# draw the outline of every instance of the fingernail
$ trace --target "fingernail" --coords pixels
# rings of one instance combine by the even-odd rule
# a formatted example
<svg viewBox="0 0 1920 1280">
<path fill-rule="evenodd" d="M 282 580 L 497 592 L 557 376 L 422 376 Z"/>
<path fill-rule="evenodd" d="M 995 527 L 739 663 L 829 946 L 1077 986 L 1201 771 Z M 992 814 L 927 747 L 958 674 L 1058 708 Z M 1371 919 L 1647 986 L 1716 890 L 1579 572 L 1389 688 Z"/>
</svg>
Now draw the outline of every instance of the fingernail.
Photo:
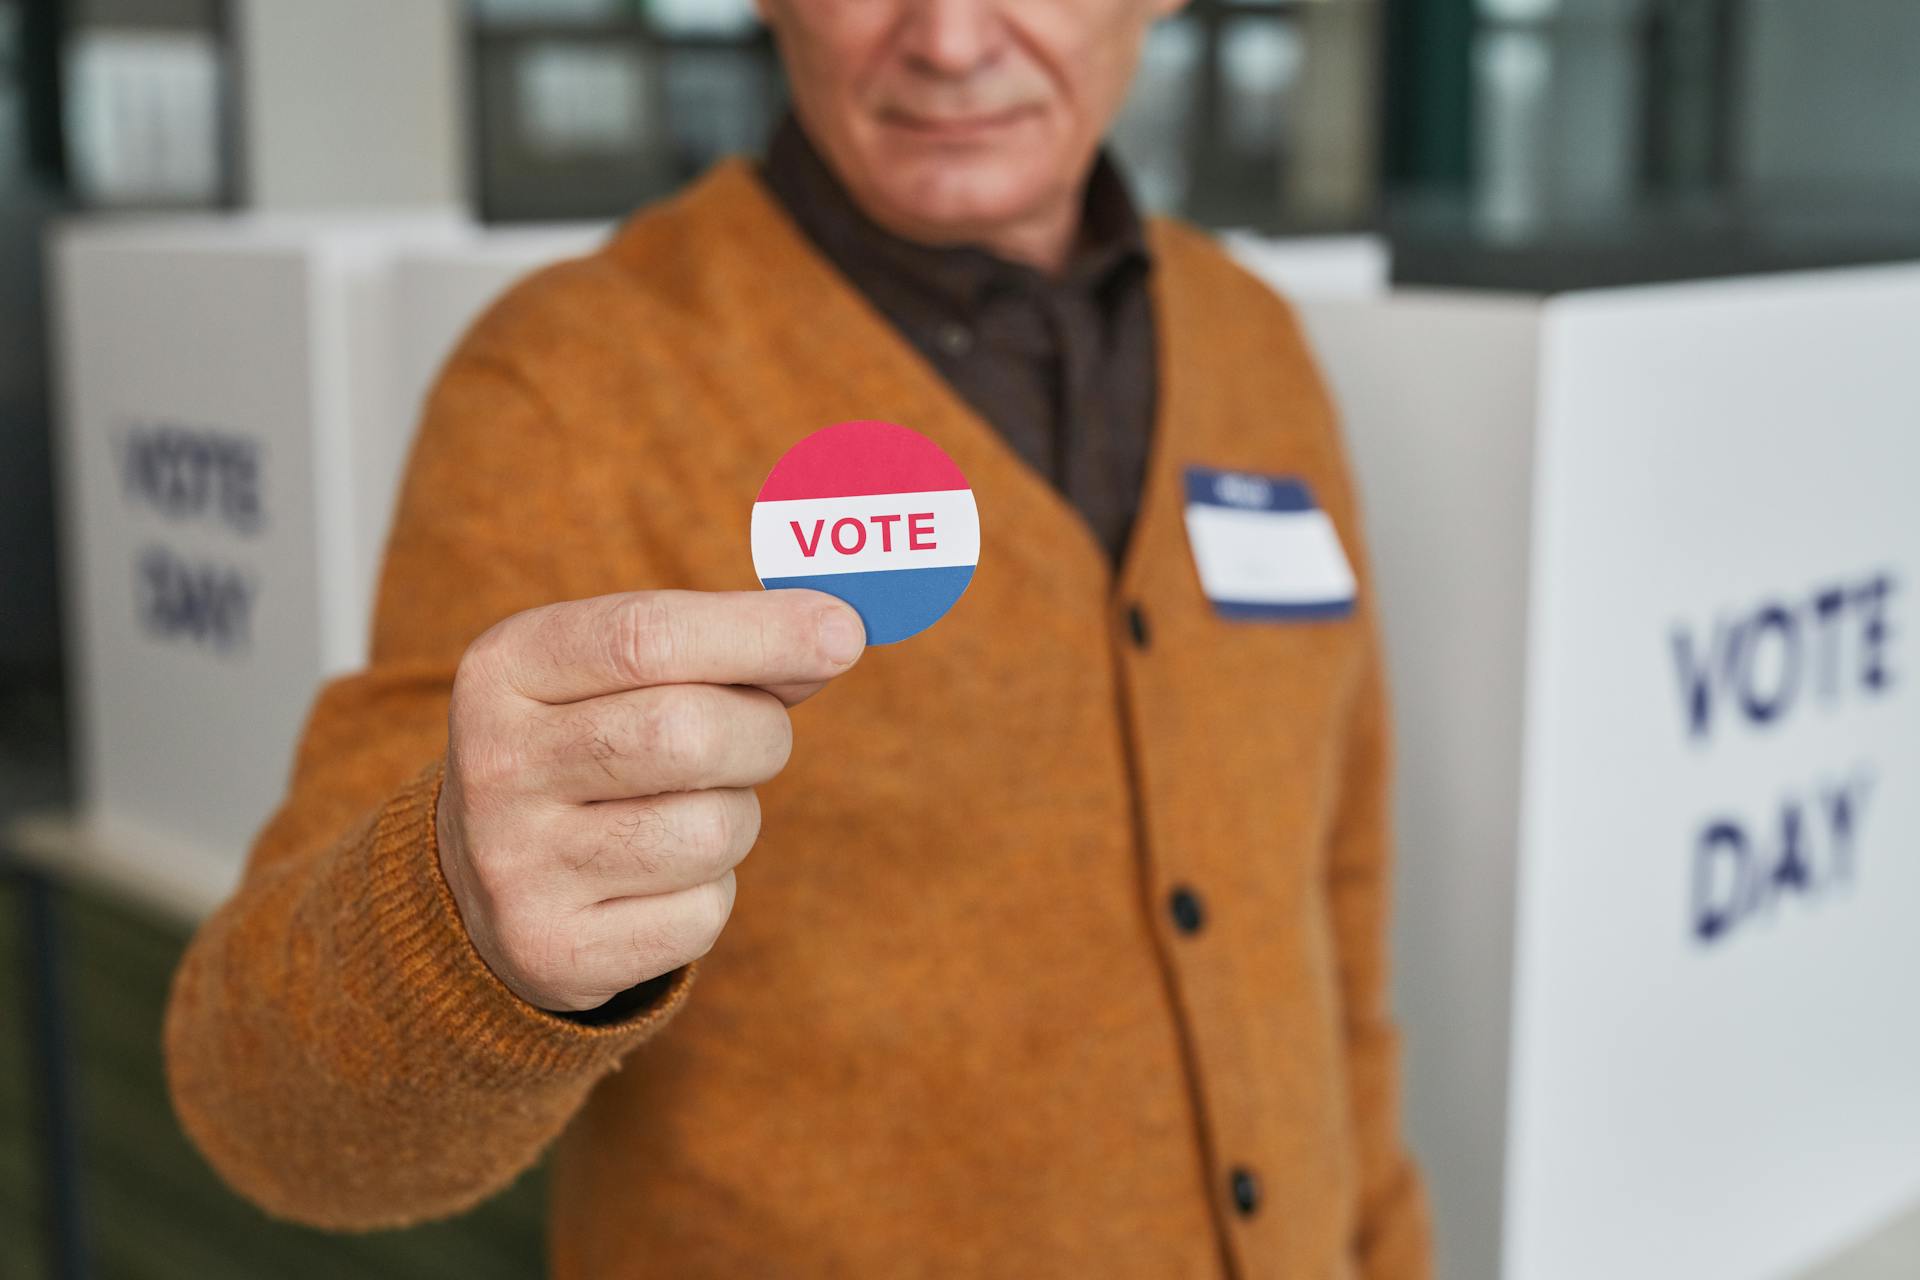
<svg viewBox="0 0 1920 1280">
<path fill-rule="evenodd" d="M 861 653 L 865 645 L 864 625 L 851 609 L 843 607 L 833 607 L 824 612 L 819 623 L 819 641 L 822 652 L 833 663 L 843 666 L 853 662 Z"/>
</svg>

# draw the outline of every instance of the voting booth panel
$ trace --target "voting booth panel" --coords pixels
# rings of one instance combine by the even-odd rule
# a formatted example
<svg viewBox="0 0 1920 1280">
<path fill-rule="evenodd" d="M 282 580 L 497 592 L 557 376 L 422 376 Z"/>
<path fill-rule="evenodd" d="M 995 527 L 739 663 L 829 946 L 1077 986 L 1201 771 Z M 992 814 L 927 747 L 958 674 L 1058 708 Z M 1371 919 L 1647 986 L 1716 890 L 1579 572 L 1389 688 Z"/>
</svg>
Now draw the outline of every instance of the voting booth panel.
<svg viewBox="0 0 1920 1280">
<path fill-rule="evenodd" d="M 1401 747 L 1398 995 L 1408 1038 L 1408 1121 L 1431 1177 L 1446 1276 L 1708 1278 L 1778 1276 L 1820 1260 L 1920 1196 L 1920 1021 L 1905 990 L 1920 965 L 1920 863 L 1908 855 L 1920 839 L 1920 702 L 1912 693 L 1911 589 L 1920 575 L 1920 509 L 1910 494 L 1920 457 L 1920 389 L 1909 373 L 1920 268 L 1894 268 L 1562 295 L 1545 301 L 1410 295 L 1379 303 L 1308 303 L 1304 310 L 1343 407 L 1378 561 Z"/>
<path fill-rule="evenodd" d="M 1366 298 L 1384 294 L 1391 282 L 1391 251 L 1385 239 L 1370 234 L 1275 237 L 1240 228 L 1221 232 L 1219 240 L 1239 264 L 1278 291 L 1291 296 L 1322 298 Z"/>
<path fill-rule="evenodd" d="M 396 256 L 387 283 L 387 300 L 393 320 L 392 374 L 388 412 L 397 430 L 410 440 L 426 398 L 443 364 L 464 332 L 499 295 L 530 272 L 562 260 L 592 253 L 612 231 L 611 225 L 582 222 L 479 232 L 457 243 L 412 246 Z"/>
<path fill-rule="evenodd" d="M 1477 1280 L 1499 1276 L 1516 832 L 1520 795 L 1533 437 L 1539 306 L 1519 299 L 1399 293 L 1383 301 L 1303 301 L 1299 310 L 1335 396 L 1363 504 L 1387 649 L 1397 761 L 1394 979 L 1405 1040 L 1404 1104 L 1410 1136 L 1429 1178 L 1445 1280 Z"/>
<path fill-rule="evenodd" d="M 131 889 L 184 912 L 205 910 L 229 889 L 245 850 L 283 791 L 295 735 L 317 682 L 362 660 L 374 570 L 404 446 L 386 410 L 391 384 L 386 283 L 388 256 L 400 244 L 459 234 L 453 218 L 422 216 L 358 225 L 220 218 L 77 222 L 57 231 L 50 245 L 61 414 L 58 446 L 77 789 L 85 823 Z"/>
<path fill-rule="evenodd" d="M 1920 964 L 1920 804 L 1920 699 L 1914 698 L 1911 591 L 1920 580 L 1920 386 L 1912 377 L 1920 269 L 1554 301 L 1544 334 L 1516 997 L 1509 1263 L 1518 1274 L 1756 1275 L 1813 1259 L 1920 1195 L 1920 1013 L 1910 995 Z"/>
</svg>

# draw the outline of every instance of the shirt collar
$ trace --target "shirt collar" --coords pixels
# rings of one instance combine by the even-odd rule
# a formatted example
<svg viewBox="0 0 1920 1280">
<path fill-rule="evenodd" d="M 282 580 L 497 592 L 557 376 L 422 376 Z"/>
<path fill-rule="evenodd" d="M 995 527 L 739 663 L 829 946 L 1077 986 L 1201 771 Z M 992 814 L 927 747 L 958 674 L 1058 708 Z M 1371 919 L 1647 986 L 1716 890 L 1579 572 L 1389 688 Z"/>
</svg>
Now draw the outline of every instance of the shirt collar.
<svg viewBox="0 0 1920 1280">
<path fill-rule="evenodd" d="M 1078 238 L 1061 279 L 1055 282 L 1027 264 L 1009 261 L 978 245 L 927 245 L 898 236 L 875 223 L 857 204 L 789 111 L 775 130 L 760 172 L 777 198 L 828 257 L 856 280 L 887 279 L 963 316 L 975 313 L 994 293 L 1066 288 L 1100 295 L 1117 282 L 1151 265 L 1145 228 L 1119 168 L 1105 146 L 1099 152 L 1087 183 Z"/>
</svg>

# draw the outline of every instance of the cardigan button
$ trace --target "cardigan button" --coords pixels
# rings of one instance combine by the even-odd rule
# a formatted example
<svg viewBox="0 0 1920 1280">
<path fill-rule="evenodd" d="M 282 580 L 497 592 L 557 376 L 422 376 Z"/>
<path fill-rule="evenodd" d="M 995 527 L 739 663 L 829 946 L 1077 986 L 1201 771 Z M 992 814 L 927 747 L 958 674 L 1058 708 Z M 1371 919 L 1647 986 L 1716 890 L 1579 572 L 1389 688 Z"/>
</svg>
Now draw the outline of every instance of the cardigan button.
<svg viewBox="0 0 1920 1280">
<path fill-rule="evenodd" d="M 1183 885 L 1172 892 L 1169 899 L 1169 910 L 1175 925 L 1181 933 L 1189 935 L 1198 933 L 1204 927 L 1205 915 L 1202 903 L 1198 896 Z"/>
<path fill-rule="evenodd" d="M 1148 648 L 1150 640 L 1150 634 L 1145 613 L 1140 605 L 1134 604 L 1129 606 L 1127 613 L 1127 623 L 1135 647 L 1144 650 Z"/>
<path fill-rule="evenodd" d="M 1236 1167 L 1230 1173 L 1230 1190 L 1233 1204 L 1242 1217 L 1250 1217 L 1258 1210 L 1261 1197 L 1258 1180 L 1250 1170 L 1244 1167 Z"/>
<path fill-rule="evenodd" d="M 974 333 L 964 325 L 957 322 L 950 322 L 939 325 L 934 336 L 939 346 L 947 355 L 958 357 L 967 355 L 972 351 L 975 344 Z"/>
</svg>

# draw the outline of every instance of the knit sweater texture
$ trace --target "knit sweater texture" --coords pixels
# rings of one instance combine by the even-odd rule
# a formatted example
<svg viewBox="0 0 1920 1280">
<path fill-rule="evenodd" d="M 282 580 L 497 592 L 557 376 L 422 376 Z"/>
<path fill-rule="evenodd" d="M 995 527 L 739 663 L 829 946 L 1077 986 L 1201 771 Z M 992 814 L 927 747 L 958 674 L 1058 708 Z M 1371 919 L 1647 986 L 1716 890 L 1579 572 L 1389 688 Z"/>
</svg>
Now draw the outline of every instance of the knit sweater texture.
<svg viewBox="0 0 1920 1280">
<path fill-rule="evenodd" d="M 1427 1202 L 1399 1130 L 1397 1046 L 1387 983 L 1390 738 L 1372 584 L 1352 488 L 1329 401 L 1289 307 L 1188 225 L 1151 221 L 1160 397 L 1144 501 L 1118 570 L 1083 519 L 813 249 L 738 158 L 628 222 L 601 251 L 530 276 L 474 324 L 437 380 L 414 441 L 381 573 L 368 666 L 323 685 L 302 730 L 285 798 L 255 841 L 241 888 L 198 932 L 176 976 L 164 1036 L 172 1098 L 188 1133 L 232 1187 L 276 1216 L 343 1230 L 407 1224 L 458 1212 L 495 1192 L 552 1149 L 551 1271 L 559 1277 L 1055 1277 L 1416 1280 L 1430 1271 Z M 764 826 L 721 941 L 635 1016 L 600 1026 L 552 1015 L 514 997 L 474 951 L 439 867 L 435 833 L 452 679 L 466 645 L 500 618 L 550 602 L 645 588 L 752 589 L 748 511 L 773 461 L 809 430 L 860 417 L 907 424 L 941 444 L 971 480 L 983 524 L 979 570 L 956 610 L 921 637 L 868 652 L 854 670 L 796 711 L 792 763 L 762 794 Z M 1256 623 L 1220 617 L 1203 596 L 1182 523 L 1189 464 L 1301 478 L 1328 512 L 1361 579 L 1357 608 L 1346 618 Z M 1182 929 L 1168 903 L 1183 888 L 1205 909 L 1198 930 Z"/>
</svg>

